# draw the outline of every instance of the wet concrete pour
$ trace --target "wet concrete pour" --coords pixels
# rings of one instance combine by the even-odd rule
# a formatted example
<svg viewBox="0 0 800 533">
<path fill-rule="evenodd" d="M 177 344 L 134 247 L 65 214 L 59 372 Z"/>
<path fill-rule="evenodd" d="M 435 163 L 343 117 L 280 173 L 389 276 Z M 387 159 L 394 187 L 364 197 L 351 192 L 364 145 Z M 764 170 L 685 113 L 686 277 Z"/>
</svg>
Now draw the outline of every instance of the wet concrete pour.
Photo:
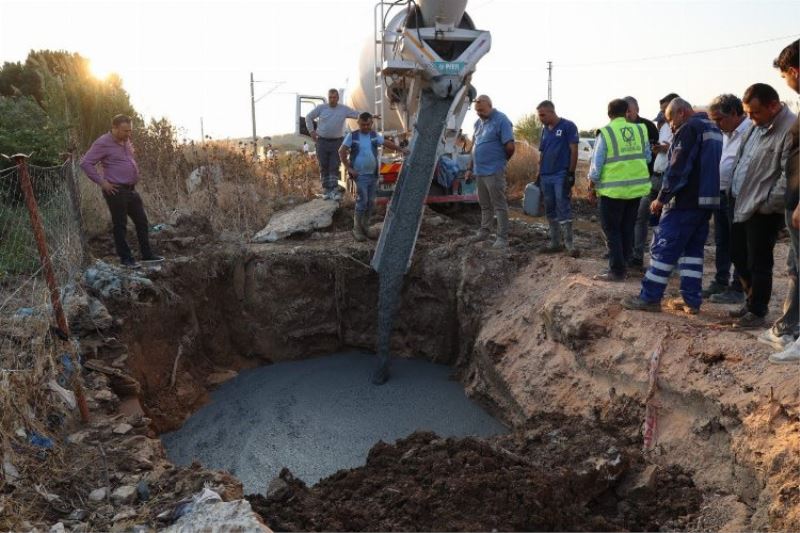
<svg viewBox="0 0 800 533">
<path fill-rule="evenodd" d="M 431 430 L 443 436 L 494 435 L 505 433 L 507 428 L 466 397 L 460 384 L 450 378 L 452 370 L 446 366 L 419 360 L 397 360 L 393 372 L 393 379 L 381 388 L 371 385 L 369 377 L 374 368 L 374 355 L 346 353 L 300 361 L 281 363 L 244 372 L 212 393 L 212 401 L 197 412 L 177 431 L 161 436 L 169 457 L 176 464 L 185 465 L 196 459 L 206 467 L 227 470 L 242 480 L 246 493 L 264 493 L 269 482 L 284 466 L 309 485 L 341 469 L 363 465 L 368 451 L 378 441 L 392 442 L 417 430 Z"/>
</svg>

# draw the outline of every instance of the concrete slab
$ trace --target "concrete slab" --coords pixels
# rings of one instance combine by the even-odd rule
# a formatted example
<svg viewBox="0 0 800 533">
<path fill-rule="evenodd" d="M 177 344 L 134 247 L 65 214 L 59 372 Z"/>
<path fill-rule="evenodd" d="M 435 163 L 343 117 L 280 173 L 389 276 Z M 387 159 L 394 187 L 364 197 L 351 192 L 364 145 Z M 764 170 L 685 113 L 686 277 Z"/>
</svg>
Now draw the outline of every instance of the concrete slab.
<svg viewBox="0 0 800 533">
<path fill-rule="evenodd" d="M 333 216 L 339 206 L 339 202 L 333 200 L 315 199 L 274 215 L 266 226 L 253 237 L 252 241 L 257 243 L 274 242 L 297 233 L 307 233 L 320 229 L 329 227 L 333 222 Z"/>
</svg>

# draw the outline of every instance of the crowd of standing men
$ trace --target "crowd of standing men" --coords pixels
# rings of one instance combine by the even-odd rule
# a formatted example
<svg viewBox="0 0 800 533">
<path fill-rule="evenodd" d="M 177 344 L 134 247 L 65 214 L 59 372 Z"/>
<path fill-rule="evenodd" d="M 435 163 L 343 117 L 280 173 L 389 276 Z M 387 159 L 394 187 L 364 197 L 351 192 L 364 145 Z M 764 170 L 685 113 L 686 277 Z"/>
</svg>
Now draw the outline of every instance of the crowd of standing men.
<svg viewBox="0 0 800 533">
<path fill-rule="evenodd" d="M 670 276 L 678 270 L 681 296 L 662 302 L 669 308 L 697 315 L 704 299 L 717 303 L 740 305 L 729 314 L 737 328 L 765 327 L 773 283 L 774 249 L 781 228 L 787 227 L 792 238 L 788 261 L 790 286 L 781 317 L 758 338 L 778 350 L 769 360 L 776 363 L 800 362 L 798 262 L 798 228 L 800 224 L 797 116 L 780 100 L 777 91 L 769 84 L 755 83 L 746 89 L 741 99 L 729 93 L 718 96 L 709 105 L 707 114 L 673 92 L 662 98 L 656 124 L 639 116 L 639 104 L 633 96 L 612 100 L 608 105 L 609 124 L 598 130 L 589 172 L 590 201 L 599 203 L 599 216 L 608 247 L 608 269 L 594 277 L 599 281 L 616 282 L 625 280 L 630 272 L 642 272 L 649 225 L 653 227 L 649 262 L 638 293 L 624 299 L 621 305 L 630 310 L 659 311 Z M 577 256 L 572 231 L 571 197 L 577 161 L 578 131 L 574 123 L 557 115 L 552 101 L 544 101 L 536 107 L 544 129 L 540 145 L 540 170 L 536 180 L 541 190 L 549 225 L 549 243 L 542 251 L 550 253 L 562 251 Z M 473 161 L 467 177 L 477 179 L 483 217 L 476 241 L 488 237 L 492 214 L 498 219 L 498 239 L 494 247 L 507 246 L 507 220 L 503 171 L 513 152 L 510 121 L 483 95 L 475 107 L 484 106 L 475 125 Z M 800 93 L 799 40 L 786 47 L 774 62 L 789 87 Z M 706 288 L 702 287 L 704 251 L 712 217 L 715 225 L 715 278 Z"/>
</svg>

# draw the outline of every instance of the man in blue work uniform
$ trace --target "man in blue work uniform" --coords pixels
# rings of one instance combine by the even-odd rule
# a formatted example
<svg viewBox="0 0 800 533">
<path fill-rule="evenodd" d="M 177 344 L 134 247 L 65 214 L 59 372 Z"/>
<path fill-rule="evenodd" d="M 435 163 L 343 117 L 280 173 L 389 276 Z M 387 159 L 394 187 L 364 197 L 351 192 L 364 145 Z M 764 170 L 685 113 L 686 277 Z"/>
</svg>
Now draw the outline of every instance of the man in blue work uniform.
<svg viewBox="0 0 800 533">
<path fill-rule="evenodd" d="M 476 122 L 473 136 L 474 146 L 472 152 L 472 157 L 465 175 L 466 180 L 476 179 L 481 213 L 481 227 L 472 240 L 477 242 L 489 238 L 491 224 L 493 216 L 497 218 L 497 230 L 496 239 L 492 247 L 501 250 L 507 250 L 509 225 L 505 170 L 508 160 L 513 156 L 515 149 L 512 123 L 503 113 L 493 108 L 491 99 L 485 95 L 479 95 L 475 101 L 475 110 L 479 118 Z"/>
<path fill-rule="evenodd" d="M 652 202 L 651 211 L 655 214 L 663 212 L 651 246 L 651 263 L 643 279 L 640 294 L 623 300 L 622 307 L 635 310 L 658 311 L 672 270 L 678 265 L 680 273 L 682 298 L 670 299 L 667 307 L 691 314 L 698 313 L 702 300 L 702 278 L 704 245 L 709 232 L 709 222 L 712 212 L 720 207 L 719 166 L 722 149 L 722 134 L 716 125 L 703 113 L 694 113 L 690 104 L 681 98 L 675 98 L 666 108 L 666 117 L 675 134 L 669 153 L 669 164 L 664 174 L 662 187 L 657 199 Z"/>
<path fill-rule="evenodd" d="M 373 116 L 368 112 L 362 112 L 358 119 L 359 130 L 346 135 L 339 150 L 339 156 L 341 161 L 345 162 L 349 177 L 356 182 L 357 196 L 354 214 L 353 236 L 359 243 L 368 239 L 377 239 L 378 233 L 369 226 L 369 220 L 374 204 L 377 190 L 378 172 L 379 168 L 378 151 L 378 146 L 384 146 L 392 150 L 400 151 L 399 147 L 390 140 L 385 140 L 382 135 L 373 130 Z"/>
<path fill-rule="evenodd" d="M 544 127 L 540 143 L 540 162 L 539 175 L 536 180 L 543 193 L 547 217 L 549 222 L 550 244 L 541 250 L 545 253 L 555 253 L 563 250 L 562 235 L 567 251 L 574 256 L 578 256 L 573 241 L 571 202 L 571 194 L 575 181 L 575 171 L 577 163 L 577 148 L 579 140 L 578 129 L 574 123 L 556 115 L 553 102 L 546 100 L 537 105 L 538 116 Z"/>
</svg>

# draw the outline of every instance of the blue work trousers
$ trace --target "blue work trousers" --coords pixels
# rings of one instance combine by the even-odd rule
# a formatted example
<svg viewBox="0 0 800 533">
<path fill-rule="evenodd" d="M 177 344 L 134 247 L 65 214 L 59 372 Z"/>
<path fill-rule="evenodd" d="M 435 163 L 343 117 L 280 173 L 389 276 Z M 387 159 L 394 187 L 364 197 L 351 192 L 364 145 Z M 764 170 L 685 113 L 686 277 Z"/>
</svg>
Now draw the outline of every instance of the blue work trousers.
<svg viewBox="0 0 800 533">
<path fill-rule="evenodd" d="M 378 180 L 376 174 L 359 174 L 355 180 L 356 184 L 357 196 L 356 200 L 355 211 L 360 214 L 368 214 L 371 212 L 375 202 L 377 190 L 377 184 Z"/>
<path fill-rule="evenodd" d="M 560 223 L 572 221 L 571 202 L 570 192 L 565 189 L 565 181 L 568 173 L 564 171 L 558 173 L 541 175 L 540 186 L 542 190 L 548 220 L 552 221 L 556 221 Z"/>
<path fill-rule="evenodd" d="M 677 266 L 680 274 L 680 291 L 686 304 L 699 309 L 702 302 L 702 281 L 704 246 L 708 235 L 711 210 L 703 209 L 665 209 L 661 217 L 659 225 L 655 230 L 650 250 L 650 265 L 642 281 L 640 298 L 648 302 L 661 302 L 672 270 Z"/>
</svg>

